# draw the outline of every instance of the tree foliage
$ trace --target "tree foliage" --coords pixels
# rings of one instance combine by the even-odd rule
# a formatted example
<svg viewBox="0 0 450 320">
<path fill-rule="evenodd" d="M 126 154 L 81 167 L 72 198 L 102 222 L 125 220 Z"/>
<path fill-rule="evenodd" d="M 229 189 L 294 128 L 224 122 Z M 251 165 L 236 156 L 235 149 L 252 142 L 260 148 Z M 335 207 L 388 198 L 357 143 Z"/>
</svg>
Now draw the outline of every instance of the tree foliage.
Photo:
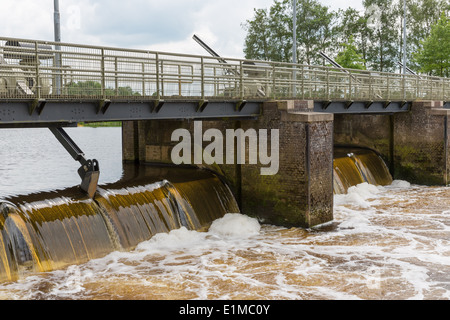
<svg viewBox="0 0 450 320">
<path fill-rule="evenodd" d="M 414 56 L 416 61 L 421 67 L 421 71 L 427 73 L 435 75 L 448 77 L 450 72 L 450 19 L 443 14 L 442 13 L 440 20 L 435 24 L 431 28 L 429 36 L 421 42 L 422 46 Z"/>
<path fill-rule="evenodd" d="M 350 7 L 344 10 L 333 11 L 316 0 L 297 0 L 297 62 L 307 64 L 323 64 L 327 63 L 317 54 L 322 51 L 335 59 L 345 46 L 351 44 L 356 52 L 355 58 L 363 60 L 354 61 L 358 65 L 362 64 L 368 69 L 379 71 L 395 71 L 400 69 L 397 61 L 402 61 L 403 53 L 403 0 L 363 0 L 364 11 L 360 12 Z M 256 59 L 288 62 L 292 62 L 292 32 L 293 28 L 292 9 L 292 0 L 275 0 L 269 9 L 255 9 L 253 18 L 246 21 L 243 26 L 247 32 L 244 47 L 245 58 Z M 450 10 L 450 0 L 406 0 L 407 8 L 407 55 L 408 65 L 412 70 L 425 72 L 418 59 L 414 59 L 415 53 L 422 47 L 424 39 L 430 36 L 431 28 L 439 19 L 441 15 L 449 16 Z"/>
<path fill-rule="evenodd" d="M 95 96 L 101 95 L 101 85 L 99 82 L 88 80 L 89 81 L 69 82 L 65 87 L 69 95 Z M 141 94 L 133 91 L 131 87 L 127 86 L 128 87 L 120 87 L 116 90 L 109 88 L 105 88 L 105 96 L 138 96 Z"/>
<path fill-rule="evenodd" d="M 348 43 L 342 43 L 343 50 L 337 54 L 336 61 L 338 64 L 345 68 L 365 70 L 365 60 L 363 59 L 361 54 L 357 52 L 357 48 L 354 44 L 354 40 L 352 36 L 351 36 Z"/>
</svg>

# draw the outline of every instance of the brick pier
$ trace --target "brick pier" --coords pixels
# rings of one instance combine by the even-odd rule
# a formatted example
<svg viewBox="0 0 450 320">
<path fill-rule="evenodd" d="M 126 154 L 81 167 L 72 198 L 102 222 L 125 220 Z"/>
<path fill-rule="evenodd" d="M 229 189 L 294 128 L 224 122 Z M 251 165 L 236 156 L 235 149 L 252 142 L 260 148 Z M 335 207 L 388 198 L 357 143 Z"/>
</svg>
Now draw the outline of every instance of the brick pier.
<svg viewBox="0 0 450 320">
<path fill-rule="evenodd" d="M 261 222 L 284 226 L 311 227 L 333 220 L 333 114 L 313 112 L 313 101 L 298 101 L 290 100 L 264 102 L 262 113 L 256 120 L 226 120 L 202 121 L 203 132 L 210 128 L 218 129 L 225 136 L 226 129 L 255 129 L 258 133 L 258 129 L 279 129 L 279 167 L 276 175 L 261 175 L 261 169 L 268 166 L 260 163 L 250 165 L 247 160 L 244 164 L 221 162 L 224 164 L 200 165 L 216 171 L 226 179 L 240 204 L 242 213 L 259 218 Z M 123 153 L 124 161 L 138 161 L 144 163 L 172 163 L 171 154 L 172 149 L 178 142 L 171 141 L 172 132 L 179 128 L 183 128 L 194 134 L 194 121 L 182 121 L 162 120 L 154 121 L 123 122 Z M 202 142 L 204 148 L 212 142 Z M 269 142 L 269 155 L 273 151 Z M 249 144 L 245 146 L 248 153 Z"/>
</svg>

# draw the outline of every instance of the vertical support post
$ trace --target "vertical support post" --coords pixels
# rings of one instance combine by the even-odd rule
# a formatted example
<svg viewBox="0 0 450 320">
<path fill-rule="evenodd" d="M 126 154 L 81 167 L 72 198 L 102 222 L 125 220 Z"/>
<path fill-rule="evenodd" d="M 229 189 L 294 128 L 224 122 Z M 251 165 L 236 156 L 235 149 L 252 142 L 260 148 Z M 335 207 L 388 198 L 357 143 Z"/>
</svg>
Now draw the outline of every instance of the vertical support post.
<svg viewBox="0 0 450 320">
<path fill-rule="evenodd" d="M 446 100 L 445 97 L 445 91 L 444 89 L 445 85 L 444 78 L 442 78 L 442 94 L 441 99 L 438 100 L 444 101 Z"/>
<path fill-rule="evenodd" d="M 157 100 L 159 100 L 161 99 L 160 90 L 160 77 L 159 60 L 159 55 L 157 52 L 155 57 L 156 71 L 156 84 Z"/>
<path fill-rule="evenodd" d="M 349 81 L 349 87 L 348 98 L 346 99 L 350 100 L 354 100 L 356 98 L 352 96 L 352 77 L 349 73 L 348 75 Z"/>
<path fill-rule="evenodd" d="M 419 76 L 416 76 L 416 89 L 415 87 L 416 93 L 416 97 L 419 97 Z"/>
<path fill-rule="evenodd" d="M 407 38 L 406 25 L 406 0 L 403 0 L 404 9 L 403 18 L 403 75 L 407 74 L 406 73 L 406 65 L 407 67 L 406 58 L 406 42 Z"/>
<path fill-rule="evenodd" d="M 387 89 L 386 87 L 387 93 L 387 98 L 390 102 L 390 83 L 389 74 L 387 74 L 387 79 L 386 77 L 387 84 L 386 82 Z"/>
<path fill-rule="evenodd" d="M 304 65 L 302 65 L 301 71 L 302 69 L 301 80 L 302 96 L 302 100 L 306 99 L 305 98 L 304 95 L 305 97 L 304 82 Z"/>
<path fill-rule="evenodd" d="M 273 98 L 276 98 L 276 68 L 274 63 L 273 65 L 272 76 L 273 84 L 273 88 L 272 90 L 273 94 Z"/>
<path fill-rule="evenodd" d="M 183 95 L 182 94 L 182 81 L 181 70 L 182 72 L 181 68 L 181 65 L 178 65 L 178 86 L 179 96 Z"/>
<path fill-rule="evenodd" d="M 119 88 L 118 79 L 118 57 L 115 57 L 115 93 L 117 97 L 118 95 Z"/>
<path fill-rule="evenodd" d="M 204 100 L 205 98 L 204 78 L 205 76 L 204 71 L 204 59 L 205 58 L 201 57 L 201 99 Z"/>
<path fill-rule="evenodd" d="M 240 77 L 239 81 L 240 83 L 240 99 L 243 100 L 244 100 L 244 92 L 243 75 L 243 62 L 241 59 L 240 64 L 240 69 L 239 73 Z"/>
<path fill-rule="evenodd" d="M 35 52 L 36 66 L 35 70 L 36 76 L 36 98 L 39 99 L 41 98 L 41 88 L 40 77 L 39 72 L 40 74 L 39 65 L 40 62 L 39 59 L 38 43 L 36 40 L 35 45 Z"/>
<path fill-rule="evenodd" d="M 218 96 L 218 86 L 219 88 L 217 74 L 217 69 L 218 68 L 214 67 L 214 96 Z"/>
<path fill-rule="evenodd" d="M 104 48 L 102 48 L 101 51 L 101 93 L 102 99 L 104 99 L 106 98 L 105 93 L 105 87 L 106 83 L 105 78 L 105 63 Z"/>
<path fill-rule="evenodd" d="M 297 44 L 296 32 L 297 28 L 297 15 L 296 4 L 297 0 L 293 0 L 293 42 L 292 53 L 293 57 L 292 61 L 293 65 L 293 76 L 292 93 L 295 98 L 297 94 L 296 89 L 296 80 L 297 82 L 296 68 L 295 64 L 297 64 L 297 52 L 296 54 Z"/>
<path fill-rule="evenodd" d="M 144 98 L 146 94 L 145 93 L 145 65 L 146 64 L 142 63 L 142 95 Z"/>
<path fill-rule="evenodd" d="M 55 69 L 56 67 L 55 84 L 56 89 L 55 91 L 57 95 L 61 95 L 62 83 L 62 57 L 60 51 L 62 46 L 56 45 L 54 49 L 58 52 L 55 55 Z M 60 19 L 59 4 L 59 0 L 54 0 L 54 30 L 55 42 L 61 42 Z"/>
<path fill-rule="evenodd" d="M 433 80 L 430 76 L 429 80 L 430 78 L 430 95 L 429 99 L 432 99 L 433 97 Z"/>
<path fill-rule="evenodd" d="M 161 71 L 160 75 L 161 87 L 161 96 L 164 96 L 165 95 L 164 82 L 164 61 L 160 61 Z"/>
<path fill-rule="evenodd" d="M 402 84 L 403 100 L 406 100 L 406 74 L 402 74 Z"/>
</svg>

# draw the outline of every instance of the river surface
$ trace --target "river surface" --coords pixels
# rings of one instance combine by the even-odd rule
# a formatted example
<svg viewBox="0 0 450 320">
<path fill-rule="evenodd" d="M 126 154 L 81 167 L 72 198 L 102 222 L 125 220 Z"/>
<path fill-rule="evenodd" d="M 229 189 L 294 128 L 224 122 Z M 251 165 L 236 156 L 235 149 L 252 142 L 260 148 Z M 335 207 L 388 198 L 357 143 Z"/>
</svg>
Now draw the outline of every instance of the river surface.
<svg viewBox="0 0 450 320">
<path fill-rule="evenodd" d="M 114 252 L 102 258 L 56 271 L 30 275 L 17 281 L 0 284 L 0 299 L 172 299 L 269 299 L 273 300 L 374 299 L 446 299 L 450 299 L 450 189 L 443 187 L 428 187 L 412 185 L 405 181 L 394 181 L 391 186 L 381 187 L 365 184 L 352 187 L 346 195 L 334 195 L 334 221 L 316 229 L 283 228 L 264 224 L 240 214 L 231 213 L 215 221 L 209 230 L 204 232 L 190 231 L 183 228 L 155 236 L 129 252 Z M 0 130 L 0 197 L 59 189 L 76 185 L 79 181 L 76 170 L 79 166 L 56 141 L 47 129 Z M 68 132 L 89 158 L 96 158 L 100 161 L 101 176 L 100 183 L 113 182 L 121 178 L 121 128 L 69 128 Z"/>
</svg>

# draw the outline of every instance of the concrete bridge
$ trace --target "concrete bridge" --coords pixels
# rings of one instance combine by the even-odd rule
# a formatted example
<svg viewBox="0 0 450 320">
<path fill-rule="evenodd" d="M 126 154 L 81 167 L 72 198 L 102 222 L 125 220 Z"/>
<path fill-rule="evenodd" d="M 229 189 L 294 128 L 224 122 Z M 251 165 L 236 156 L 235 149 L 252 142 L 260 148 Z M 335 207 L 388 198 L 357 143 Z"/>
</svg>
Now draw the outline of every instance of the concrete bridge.
<svg viewBox="0 0 450 320">
<path fill-rule="evenodd" d="M 125 161 L 172 164 L 171 153 L 175 144 L 170 137 L 173 131 L 182 127 L 194 135 L 195 127 L 192 120 L 202 120 L 202 129 L 214 128 L 223 133 L 228 129 L 279 129 L 279 169 L 277 175 L 260 175 L 262 164 L 234 163 L 201 164 L 222 174 L 229 182 L 240 203 L 243 213 L 258 216 L 266 222 L 280 225 L 310 227 L 332 220 L 333 190 L 333 147 L 335 143 L 369 146 L 380 152 L 388 163 L 395 178 L 405 177 L 416 183 L 447 184 L 450 172 L 448 117 L 450 110 L 450 79 L 425 76 L 407 75 L 263 61 L 255 61 L 91 46 L 0 37 L 0 127 L 23 127 L 48 126 L 75 159 L 86 165 L 82 152 L 63 132 L 54 129 L 80 122 L 99 121 L 123 121 L 123 153 Z M 92 177 L 89 171 L 80 175 L 84 183 L 89 184 Z"/>
</svg>

